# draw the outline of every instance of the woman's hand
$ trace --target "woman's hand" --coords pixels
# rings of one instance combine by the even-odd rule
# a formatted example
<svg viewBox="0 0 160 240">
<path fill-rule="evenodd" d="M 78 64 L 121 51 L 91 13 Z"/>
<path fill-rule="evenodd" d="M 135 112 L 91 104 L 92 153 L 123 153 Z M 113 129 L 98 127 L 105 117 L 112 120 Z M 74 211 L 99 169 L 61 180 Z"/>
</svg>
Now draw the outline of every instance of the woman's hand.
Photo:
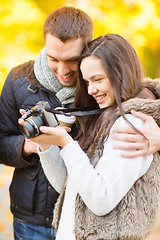
<svg viewBox="0 0 160 240">
<path fill-rule="evenodd" d="M 62 147 L 62 148 L 68 144 L 72 141 L 74 141 L 71 136 L 67 133 L 67 130 L 61 127 L 55 127 L 57 128 L 42 126 L 41 125 L 40 130 L 43 134 L 41 134 L 38 136 L 30 139 L 33 141 L 39 144 L 42 151 L 46 150 L 47 146 L 52 145 L 56 145 Z"/>
<path fill-rule="evenodd" d="M 38 143 L 41 150 L 42 151 L 46 151 L 49 147 L 51 145 L 57 145 L 63 148 L 66 145 L 73 140 L 67 132 L 71 132 L 71 128 L 58 126 L 55 128 L 54 128 L 42 126 L 41 125 L 40 130 L 43 134 L 38 135 L 38 136 L 31 139 L 25 139 L 25 150 L 26 148 L 25 154 L 28 155 L 28 146 L 35 146 L 35 150 L 37 145 L 36 144 Z M 24 115 L 26 111 L 24 109 L 20 109 L 20 112 L 22 116 Z M 24 121 L 23 118 L 21 118 L 17 120 L 20 125 Z M 54 129 L 58 129 L 59 130 L 54 130 Z M 37 152 L 37 151 L 38 150 L 34 151 Z"/>
</svg>

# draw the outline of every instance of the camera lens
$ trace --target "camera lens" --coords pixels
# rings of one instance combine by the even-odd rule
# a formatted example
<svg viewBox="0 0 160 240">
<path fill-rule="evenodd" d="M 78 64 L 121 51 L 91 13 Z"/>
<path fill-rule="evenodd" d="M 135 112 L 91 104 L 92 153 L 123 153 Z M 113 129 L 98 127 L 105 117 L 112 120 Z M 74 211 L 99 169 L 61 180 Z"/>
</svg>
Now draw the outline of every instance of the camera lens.
<svg viewBox="0 0 160 240">
<path fill-rule="evenodd" d="M 20 126 L 20 130 L 23 135 L 27 138 L 31 138 L 36 136 L 39 135 L 40 131 L 39 132 L 39 127 L 43 125 L 43 123 L 44 125 L 43 120 L 41 116 L 32 116 L 30 117 L 23 122 Z"/>
<path fill-rule="evenodd" d="M 26 127 L 26 126 L 21 125 L 22 131 L 24 136 L 25 135 L 28 139 L 30 137 L 30 133 Z"/>
</svg>

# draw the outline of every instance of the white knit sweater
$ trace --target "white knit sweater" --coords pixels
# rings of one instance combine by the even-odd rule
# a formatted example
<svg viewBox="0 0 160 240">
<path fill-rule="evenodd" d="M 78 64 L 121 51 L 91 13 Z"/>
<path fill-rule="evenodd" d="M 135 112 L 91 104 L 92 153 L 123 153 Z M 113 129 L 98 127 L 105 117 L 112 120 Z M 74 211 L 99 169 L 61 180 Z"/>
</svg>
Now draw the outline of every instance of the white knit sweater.
<svg viewBox="0 0 160 240">
<path fill-rule="evenodd" d="M 45 173 L 48 179 L 52 185 L 60 194 L 64 189 L 66 187 L 65 197 L 59 226 L 56 238 L 56 240 L 76 240 L 73 232 L 74 224 L 75 200 L 77 193 L 79 193 L 88 208 L 97 215 L 102 216 L 112 211 L 130 189 L 136 180 L 146 173 L 153 159 L 153 155 L 128 159 L 120 157 L 121 150 L 116 150 L 112 147 L 114 142 L 111 138 L 111 136 L 115 126 L 125 126 L 127 124 L 121 116 L 111 128 L 110 136 L 104 144 L 104 149 L 103 154 L 95 168 L 91 165 L 87 156 L 82 150 L 76 141 L 71 142 L 60 151 L 57 146 L 52 146 L 45 152 L 39 152 L 40 160 Z M 129 114 L 125 115 L 131 123 L 136 127 L 140 127 L 143 123 L 141 120 Z"/>
</svg>

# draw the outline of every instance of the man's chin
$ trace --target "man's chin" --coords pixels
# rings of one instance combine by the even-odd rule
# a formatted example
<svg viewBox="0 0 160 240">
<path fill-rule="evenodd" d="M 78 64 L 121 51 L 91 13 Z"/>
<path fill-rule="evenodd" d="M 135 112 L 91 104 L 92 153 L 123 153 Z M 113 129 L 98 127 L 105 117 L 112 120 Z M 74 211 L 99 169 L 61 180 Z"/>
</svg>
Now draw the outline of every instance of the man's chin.
<svg viewBox="0 0 160 240">
<path fill-rule="evenodd" d="M 62 84 L 61 85 L 68 87 L 74 86 L 75 85 L 75 81 L 71 80 L 73 81 L 61 81 L 63 80 L 59 81 L 61 80 L 58 81 Z"/>
</svg>

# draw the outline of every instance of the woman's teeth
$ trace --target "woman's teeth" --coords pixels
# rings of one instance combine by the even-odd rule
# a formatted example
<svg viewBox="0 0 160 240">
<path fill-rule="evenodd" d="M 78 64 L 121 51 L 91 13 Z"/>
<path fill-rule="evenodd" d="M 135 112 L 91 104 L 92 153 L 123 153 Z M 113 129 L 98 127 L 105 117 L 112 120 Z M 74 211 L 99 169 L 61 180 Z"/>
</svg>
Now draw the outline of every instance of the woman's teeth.
<svg viewBox="0 0 160 240">
<path fill-rule="evenodd" d="M 94 97 L 98 100 L 99 100 L 105 97 L 107 95 L 105 94 L 100 96 Z"/>
</svg>

